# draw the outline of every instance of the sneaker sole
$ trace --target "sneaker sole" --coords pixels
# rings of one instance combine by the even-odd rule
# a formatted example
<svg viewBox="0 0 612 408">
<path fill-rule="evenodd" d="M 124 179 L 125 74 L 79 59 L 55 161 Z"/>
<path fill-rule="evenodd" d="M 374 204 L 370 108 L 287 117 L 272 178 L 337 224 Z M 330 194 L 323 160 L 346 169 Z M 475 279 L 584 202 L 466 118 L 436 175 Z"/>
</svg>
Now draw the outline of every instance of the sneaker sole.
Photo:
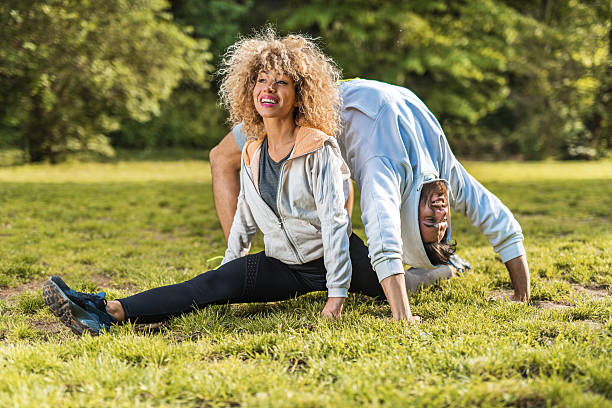
<svg viewBox="0 0 612 408">
<path fill-rule="evenodd" d="M 45 302 L 55 316 L 57 316 L 63 324 L 70 328 L 74 333 L 80 336 L 85 332 L 89 332 L 92 336 L 97 336 L 99 333 L 77 320 L 73 315 L 68 300 L 63 295 L 57 285 L 53 281 L 47 280 L 43 286 L 43 297 Z"/>
</svg>

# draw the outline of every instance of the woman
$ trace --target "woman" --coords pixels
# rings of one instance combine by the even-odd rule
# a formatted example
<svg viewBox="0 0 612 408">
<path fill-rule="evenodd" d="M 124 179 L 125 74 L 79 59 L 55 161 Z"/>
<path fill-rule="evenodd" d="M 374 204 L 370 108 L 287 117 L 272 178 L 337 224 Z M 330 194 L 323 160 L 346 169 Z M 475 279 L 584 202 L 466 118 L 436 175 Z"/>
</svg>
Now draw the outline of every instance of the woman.
<svg viewBox="0 0 612 408">
<path fill-rule="evenodd" d="M 113 324 L 128 321 L 143 323 L 156 322 L 212 304 L 276 301 L 315 291 L 327 289 L 329 297 L 321 315 L 332 318 L 339 316 L 348 290 L 379 296 L 384 295 L 368 260 L 366 246 L 351 231 L 350 219 L 344 206 L 348 189 L 349 172 L 333 136 L 338 132 L 340 100 L 336 83 L 340 75 L 330 59 L 323 55 L 312 41 L 298 35 L 290 35 L 278 40 L 272 32 L 240 41 L 228 50 L 221 72 L 224 76 L 220 94 L 234 124 L 243 123 L 243 129 L 251 136 L 242 155 L 241 188 L 237 210 L 232 226 L 224 259 L 220 267 L 182 283 L 153 289 L 123 299 L 106 301 L 103 294 L 87 294 L 73 291 L 58 277 L 51 277 L 43 287 L 44 299 L 54 314 L 77 334 L 87 331 L 96 335 Z M 248 255 L 250 243 L 258 227 L 264 234 L 265 252 Z M 351 259 L 362 271 L 351 284 Z"/>
</svg>

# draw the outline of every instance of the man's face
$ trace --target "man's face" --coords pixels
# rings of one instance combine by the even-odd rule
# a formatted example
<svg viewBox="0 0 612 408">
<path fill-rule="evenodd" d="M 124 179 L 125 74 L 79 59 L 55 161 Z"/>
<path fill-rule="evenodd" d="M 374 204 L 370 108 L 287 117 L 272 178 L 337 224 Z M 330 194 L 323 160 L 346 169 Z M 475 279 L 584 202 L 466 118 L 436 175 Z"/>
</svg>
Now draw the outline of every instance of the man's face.
<svg viewBox="0 0 612 408">
<path fill-rule="evenodd" d="M 448 227 L 449 206 L 446 193 L 443 189 L 435 188 L 428 193 L 426 197 L 421 197 L 419 205 L 419 213 L 418 215 L 421 238 L 424 243 L 429 243 L 440 242 L 445 235 Z"/>
</svg>

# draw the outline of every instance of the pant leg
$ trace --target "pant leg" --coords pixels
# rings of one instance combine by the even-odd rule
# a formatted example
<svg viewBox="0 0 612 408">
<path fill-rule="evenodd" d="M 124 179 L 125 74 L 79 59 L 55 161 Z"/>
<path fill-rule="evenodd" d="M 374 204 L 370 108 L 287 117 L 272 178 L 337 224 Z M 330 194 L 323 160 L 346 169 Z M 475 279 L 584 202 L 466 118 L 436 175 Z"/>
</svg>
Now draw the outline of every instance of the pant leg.
<svg viewBox="0 0 612 408">
<path fill-rule="evenodd" d="M 349 239 L 349 248 L 352 266 L 352 277 L 349 292 L 363 294 L 369 296 L 385 299 L 384 292 L 378 280 L 376 273 L 372 267 L 368 253 L 368 249 L 360 238 L 354 232 Z"/>
<path fill-rule="evenodd" d="M 443 279 L 447 279 L 452 277 L 452 271 L 448 265 L 442 265 L 433 270 L 429 270 L 416 268 L 411 268 L 405 271 L 405 278 L 407 291 L 414 292 L 431 285 Z"/>
<path fill-rule="evenodd" d="M 352 266 L 352 278 L 351 285 L 349 289 L 350 292 L 363 294 L 374 297 L 385 299 L 385 296 L 376 274 L 371 264 L 368 254 L 368 249 L 363 242 L 357 235 L 353 233 L 350 238 L 350 250 Z M 406 286 L 408 292 L 415 292 L 423 288 L 431 285 L 437 282 L 441 279 L 446 279 L 452 277 L 452 273 L 448 265 L 443 265 L 433 270 L 429 270 L 413 268 L 408 269 L 404 275 Z"/>
<path fill-rule="evenodd" d="M 190 280 L 180 283 L 152 289 L 119 300 L 125 311 L 127 320 L 140 323 L 150 323 L 163 321 L 170 317 L 180 315 L 213 304 L 261 302 L 284 300 L 312 291 L 311 286 L 279 260 L 267 256 L 263 252 L 236 259 L 221 266 L 215 270 L 203 273 Z"/>
</svg>

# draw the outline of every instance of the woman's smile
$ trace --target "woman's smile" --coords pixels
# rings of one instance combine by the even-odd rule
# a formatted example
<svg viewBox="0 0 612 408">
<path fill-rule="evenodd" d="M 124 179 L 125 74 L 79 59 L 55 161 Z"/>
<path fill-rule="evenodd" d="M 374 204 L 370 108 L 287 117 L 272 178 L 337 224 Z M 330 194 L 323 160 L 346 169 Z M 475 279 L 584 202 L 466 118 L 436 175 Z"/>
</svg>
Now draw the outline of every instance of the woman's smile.
<svg viewBox="0 0 612 408">
<path fill-rule="evenodd" d="M 272 107 L 278 104 L 280 99 L 275 96 L 271 95 L 263 95 L 260 99 L 260 104 L 264 107 Z"/>
</svg>

